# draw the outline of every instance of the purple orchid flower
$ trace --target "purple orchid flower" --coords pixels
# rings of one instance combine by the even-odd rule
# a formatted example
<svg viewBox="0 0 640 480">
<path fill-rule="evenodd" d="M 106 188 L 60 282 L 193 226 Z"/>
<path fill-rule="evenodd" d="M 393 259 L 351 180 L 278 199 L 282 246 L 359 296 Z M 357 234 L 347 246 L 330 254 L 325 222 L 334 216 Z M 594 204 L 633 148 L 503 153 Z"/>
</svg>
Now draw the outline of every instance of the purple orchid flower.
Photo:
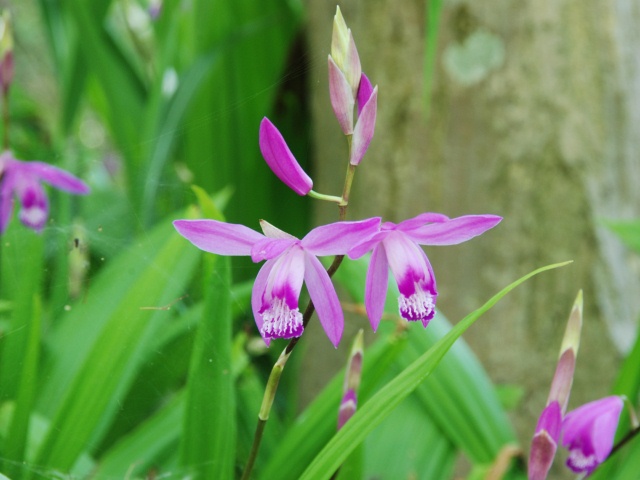
<svg viewBox="0 0 640 480">
<path fill-rule="evenodd" d="M 372 218 L 362 221 L 333 223 L 315 228 L 300 240 L 263 221 L 261 225 L 264 235 L 244 226 L 211 220 L 176 220 L 173 224 L 180 234 L 204 251 L 222 255 L 250 255 L 254 262 L 267 260 L 258 273 L 252 292 L 252 307 L 257 327 L 266 344 L 270 344 L 271 339 L 299 337 L 303 332 L 302 316 L 298 307 L 298 298 L 304 281 L 321 323 L 331 342 L 337 347 L 342 335 L 344 318 L 336 292 L 326 271 L 316 256 L 343 255 L 360 240 L 373 234 L 379 227 L 381 218 Z"/>
<path fill-rule="evenodd" d="M 282 135 L 269 119 L 265 117 L 260 123 L 259 138 L 260 150 L 267 164 L 280 180 L 299 195 L 303 196 L 308 194 L 312 190 L 313 184 L 311 179 L 300 166 L 285 141 Z"/>
<path fill-rule="evenodd" d="M 560 441 L 561 427 L 568 403 L 572 385 L 577 356 L 579 348 L 582 324 L 583 298 L 581 289 L 577 295 L 567 323 L 554 376 L 552 382 L 546 406 L 540 415 L 532 441 L 529 458 L 528 475 L 529 480 L 545 480 L 552 465 Z"/>
<path fill-rule="evenodd" d="M 21 206 L 19 217 L 23 224 L 37 232 L 41 231 L 47 220 L 49 212 L 48 198 L 40 182 L 45 182 L 59 189 L 75 194 L 87 194 L 91 190 L 84 182 L 66 171 L 39 161 L 26 162 L 15 159 L 11 152 L 5 151 L 0 156 L 0 233 L 4 232 L 10 220 L 14 205 L 14 195 L 19 199 Z"/>
<path fill-rule="evenodd" d="M 387 289 L 389 267 L 399 287 L 399 310 L 402 317 L 410 321 L 421 320 L 425 328 L 434 315 L 437 292 L 434 273 L 426 255 L 419 245 L 451 245 L 463 242 L 483 233 L 498 224 L 502 218 L 494 215 L 471 215 L 450 219 L 445 215 L 434 213 L 425 213 L 397 224 L 386 222 L 381 225 L 381 230 L 349 250 L 348 256 L 354 260 L 373 250 L 367 274 L 365 290 L 365 305 L 373 330 L 377 330 L 383 312 Z"/>
<path fill-rule="evenodd" d="M 610 396 L 583 405 L 567 414 L 562 424 L 563 434 L 562 445 L 570 450 L 566 465 L 573 471 L 577 473 L 591 474 L 595 468 L 607 458 L 612 449 L 615 434 L 624 402 L 620 396 Z"/>
</svg>

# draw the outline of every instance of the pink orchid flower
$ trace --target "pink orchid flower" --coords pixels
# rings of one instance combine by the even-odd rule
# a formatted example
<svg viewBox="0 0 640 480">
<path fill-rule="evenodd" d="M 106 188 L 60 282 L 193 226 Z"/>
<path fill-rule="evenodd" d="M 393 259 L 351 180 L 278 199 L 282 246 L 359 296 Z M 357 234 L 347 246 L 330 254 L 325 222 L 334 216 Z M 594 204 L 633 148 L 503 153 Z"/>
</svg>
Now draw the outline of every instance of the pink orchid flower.
<svg viewBox="0 0 640 480">
<path fill-rule="evenodd" d="M 365 305 L 373 330 L 377 330 L 383 312 L 387 289 L 389 267 L 399 287 L 399 310 L 402 317 L 410 321 L 421 320 L 425 328 L 434 315 L 437 292 L 435 278 L 430 262 L 420 245 L 452 245 L 464 242 L 492 228 L 501 221 L 501 217 L 493 215 L 471 215 L 450 219 L 445 215 L 434 213 L 424 213 L 413 218 L 396 224 L 389 222 L 383 223 L 379 231 L 349 250 L 348 255 L 353 260 L 372 250 L 365 286 Z"/>
<path fill-rule="evenodd" d="M 15 159 L 11 152 L 5 151 L 0 156 L 0 233 L 4 232 L 11 218 L 14 206 L 14 195 L 21 203 L 19 218 L 24 225 L 38 232 L 42 230 L 48 218 L 49 212 L 48 198 L 40 182 L 45 182 L 59 189 L 75 194 L 87 194 L 91 190 L 84 182 L 66 171 L 39 161 L 26 162 Z"/>
<path fill-rule="evenodd" d="M 563 435 L 562 442 L 563 446 L 569 449 L 569 456 L 567 460 L 567 466 L 573 471 L 577 473 L 591 474 L 595 468 L 607 458 L 611 452 L 617 427 L 624 402 L 620 396 L 610 396 L 583 405 L 568 413 L 565 418 L 562 425 Z"/>
<path fill-rule="evenodd" d="M 327 273 L 316 256 L 343 255 L 360 240 L 369 236 L 378 230 L 381 218 L 372 218 L 362 221 L 333 223 L 315 228 L 300 240 L 278 229 L 265 221 L 260 221 L 264 235 L 244 226 L 211 220 L 178 220 L 173 223 L 180 234 L 202 250 L 221 255 L 249 255 L 254 262 L 267 260 L 258 273 L 252 292 L 252 307 L 257 327 L 267 346 L 272 339 L 299 337 L 303 332 L 304 326 L 298 303 L 301 288 L 304 281 L 321 323 L 331 342 L 337 346 L 341 338 L 344 324 L 344 319 L 338 297 Z"/>
</svg>

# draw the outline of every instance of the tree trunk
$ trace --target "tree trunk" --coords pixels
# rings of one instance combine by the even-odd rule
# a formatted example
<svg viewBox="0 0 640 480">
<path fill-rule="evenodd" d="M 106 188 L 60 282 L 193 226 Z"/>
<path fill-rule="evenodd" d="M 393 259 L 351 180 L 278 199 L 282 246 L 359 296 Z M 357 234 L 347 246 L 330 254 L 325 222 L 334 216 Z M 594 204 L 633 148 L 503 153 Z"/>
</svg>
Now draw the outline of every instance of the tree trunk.
<svg viewBox="0 0 640 480">
<path fill-rule="evenodd" d="M 442 10 L 429 117 L 425 115 L 424 45 L 426 9 L 425 0 L 345 0 L 339 5 L 356 41 L 364 70 L 379 90 L 376 136 L 357 171 L 349 214 L 351 220 L 381 214 L 386 220 L 399 221 L 428 210 L 453 215 L 492 213 L 505 217 L 496 229 L 457 247 L 426 247 L 437 276 L 440 310 L 454 323 L 507 284 L 535 268 L 572 258 L 573 265 L 533 278 L 504 299 L 465 335 L 496 383 L 522 385 L 525 394 L 514 415 L 517 432 L 526 449 L 545 402 L 568 314 L 579 288 L 584 290 L 585 300 L 583 333 L 570 408 L 608 394 L 621 354 L 635 338 L 635 324 L 640 305 L 638 273 L 621 244 L 601 226 L 601 219 L 640 217 L 640 136 L 634 130 L 640 123 L 640 4 L 631 0 L 581 2 L 497 0 L 490 2 L 449 1 Z M 315 142 L 315 190 L 337 194 L 346 164 L 344 145 L 334 140 L 341 134 L 329 104 L 325 56 L 330 52 L 331 23 L 336 7 L 330 2 L 308 2 L 311 57 L 318 60 L 311 71 Z M 335 221 L 335 210 L 323 206 L 317 210 L 318 222 Z"/>
</svg>

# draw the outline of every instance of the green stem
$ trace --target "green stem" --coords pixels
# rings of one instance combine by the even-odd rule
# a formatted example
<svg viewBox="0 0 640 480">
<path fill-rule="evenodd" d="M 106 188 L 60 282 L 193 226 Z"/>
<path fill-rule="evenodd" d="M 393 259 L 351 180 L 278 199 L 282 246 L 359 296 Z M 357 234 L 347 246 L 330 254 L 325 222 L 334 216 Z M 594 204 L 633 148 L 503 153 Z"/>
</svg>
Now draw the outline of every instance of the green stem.
<svg viewBox="0 0 640 480">
<path fill-rule="evenodd" d="M 248 480 L 254 465 L 261 442 L 265 426 L 269 417 L 281 375 L 288 359 L 291 353 L 301 337 L 293 337 L 274 365 L 268 379 L 259 414 L 257 426 L 248 460 L 243 473 L 242 480 Z M 303 326 L 307 326 L 315 310 L 313 303 L 310 299 L 303 315 Z M 342 262 L 344 255 L 337 255 L 327 270 L 329 277 L 333 276 Z"/>
<path fill-rule="evenodd" d="M 321 194 L 312 190 L 311 190 L 307 195 L 313 198 L 325 201 L 327 201 L 340 204 L 343 201 L 342 197 L 333 196 L 331 195 Z"/>
</svg>

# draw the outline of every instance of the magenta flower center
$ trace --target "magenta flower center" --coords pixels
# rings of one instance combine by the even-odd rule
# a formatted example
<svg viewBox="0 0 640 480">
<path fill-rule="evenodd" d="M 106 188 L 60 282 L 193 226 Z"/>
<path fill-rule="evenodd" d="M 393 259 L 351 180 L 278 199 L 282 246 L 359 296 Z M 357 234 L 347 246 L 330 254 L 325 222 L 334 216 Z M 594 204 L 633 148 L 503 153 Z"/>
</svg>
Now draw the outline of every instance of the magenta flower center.
<svg viewBox="0 0 640 480">
<path fill-rule="evenodd" d="M 260 334 L 265 338 L 289 338 L 298 337 L 302 334 L 303 330 L 302 314 L 300 313 L 298 308 L 291 309 L 284 298 L 275 297 L 272 300 L 261 313 L 263 322 Z"/>
<path fill-rule="evenodd" d="M 414 282 L 414 293 L 408 296 L 401 294 L 398 298 L 400 314 L 404 318 L 410 321 L 414 321 L 421 320 L 425 328 L 429 321 L 435 315 L 435 296 L 430 293 L 421 282 Z"/>
<path fill-rule="evenodd" d="M 567 460 L 567 466 L 577 473 L 586 471 L 590 471 L 595 468 L 598 462 L 597 461 L 595 453 L 590 453 L 589 455 L 585 455 L 585 452 L 580 448 L 574 448 L 570 450 L 569 456 Z"/>
</svg>

